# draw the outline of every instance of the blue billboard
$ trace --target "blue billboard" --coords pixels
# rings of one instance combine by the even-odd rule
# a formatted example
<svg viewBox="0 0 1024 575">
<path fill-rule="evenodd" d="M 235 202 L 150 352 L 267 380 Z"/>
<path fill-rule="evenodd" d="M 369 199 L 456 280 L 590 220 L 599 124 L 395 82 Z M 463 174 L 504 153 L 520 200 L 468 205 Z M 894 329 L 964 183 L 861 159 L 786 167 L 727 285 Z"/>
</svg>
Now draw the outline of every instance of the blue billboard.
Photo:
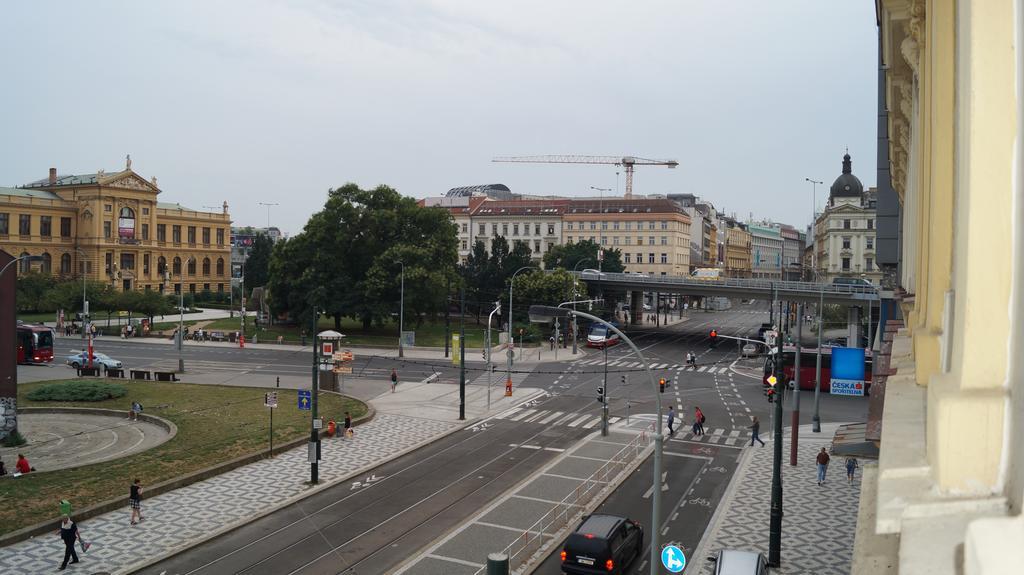
<svg viewBox="0 0 1024 575">
<path fill-rule="evenodd" d="M 861 348 L 849 348 L 833 347 L 831 355 L 831 369 L 830 394 L 837 395 L 863 396 L 865 385 L 865 350 Z"/>
</svg>

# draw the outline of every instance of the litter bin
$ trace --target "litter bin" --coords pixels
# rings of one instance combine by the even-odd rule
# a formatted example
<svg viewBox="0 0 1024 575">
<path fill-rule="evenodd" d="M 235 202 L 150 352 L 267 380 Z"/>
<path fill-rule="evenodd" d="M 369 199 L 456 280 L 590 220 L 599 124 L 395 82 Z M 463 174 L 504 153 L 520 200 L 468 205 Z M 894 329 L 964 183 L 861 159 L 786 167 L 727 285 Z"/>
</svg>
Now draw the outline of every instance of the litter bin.
<svg viewBox="0 0 1024 575">
<path fill-rule="evenodd" d="M 60 509 L 61 516 L 66 515 L 70 516 L 72 511 L 72 507 L 71 503 L 67 500 L 61 500 L 59 505 Z"/>
</svg>

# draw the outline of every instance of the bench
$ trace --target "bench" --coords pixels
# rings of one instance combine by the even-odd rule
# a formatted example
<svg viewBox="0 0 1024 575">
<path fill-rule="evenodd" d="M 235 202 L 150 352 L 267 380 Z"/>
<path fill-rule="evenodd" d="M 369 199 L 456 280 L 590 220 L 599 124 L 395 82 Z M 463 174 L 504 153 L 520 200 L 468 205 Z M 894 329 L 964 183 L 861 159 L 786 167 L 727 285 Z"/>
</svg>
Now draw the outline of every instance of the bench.
<svg viewBox="0 0 1024 575">
<path fill-rule="evenodd" d="M 158 381 L 179 381 L 176 377 L 175 372 L 171 371 L 153 371 L 154 378 Z"/>
<path fill-rule="evenodd" d="M 124 378 L 124 368 L 107 368 L 106 371 L 106 377 L 111 378 Z"/>
<path fill-rule="evenodd" d="M 86 367 L 84 366 L 77 368 L 77 373 L 79 377 L 88 376 L 99 376 L 99 367 Z"/>
<path fill-rule="evenodd" d="M 146 370 L 141 370 L 131 369 L 130 372 L 130 378 L 134 380 L 151 380 L 150 372 Z"/>
</svg>

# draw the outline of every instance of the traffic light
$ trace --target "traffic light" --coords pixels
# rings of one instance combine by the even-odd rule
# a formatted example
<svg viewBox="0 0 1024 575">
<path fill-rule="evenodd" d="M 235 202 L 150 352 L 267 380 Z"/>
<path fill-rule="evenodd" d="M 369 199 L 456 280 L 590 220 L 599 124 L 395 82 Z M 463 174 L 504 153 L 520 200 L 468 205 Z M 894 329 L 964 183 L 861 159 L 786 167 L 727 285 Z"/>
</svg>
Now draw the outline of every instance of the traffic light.
<svg viewBox="0 0 1024 575">
<path fill-rule="evenodd" d="M 665 392 L 666 382 L 665 378 L 660 378 L 659 383 L 659 387 L 660 393 L 664 393 Z"/>
<path fill-rule="evenodd" d="M 482 359 L 486 361 L 487 359 L 487 352 L 486 348 L 484 349 L 482 349 Z"/>
<path fill-rule="evenodd" d="M 604 403 L 604 387 L 598 387 L 597 390 L 597 399 L 599 403 Z"/>
<path fill-rule="evenodd" d="M 710 329 L 709 337 L 712 344 L 716 343 L 717 341 L 718 334 L 716 329 L 712 329 L 711 331 Z"/>
</svg>

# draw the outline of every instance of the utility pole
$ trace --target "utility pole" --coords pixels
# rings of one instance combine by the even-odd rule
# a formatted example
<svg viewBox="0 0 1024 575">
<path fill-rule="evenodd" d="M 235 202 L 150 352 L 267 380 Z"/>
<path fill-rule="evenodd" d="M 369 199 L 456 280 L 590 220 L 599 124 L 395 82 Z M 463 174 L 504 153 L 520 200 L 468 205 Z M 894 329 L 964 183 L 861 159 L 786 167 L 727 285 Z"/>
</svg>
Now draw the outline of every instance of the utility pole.
<svg viewBox="0 0 1024 575">
<path fill-rule="evenodd" d="M 445 309 L 445 358 L 449 357 L 451 331 L 450 322 L 450 308 L 451 304 L 450 297 L 450 275 L 446 275 L 446 286 Z"/>
<path fill-rule="evenodd" d="M 404 344 L 403 340 L 404 332 L 404 262 L 398 262 L 401 266 L 401 288 L 400 311 L 400 323 L 399 346 L 399 358 L 404 357 Z"/>
<path fill-rule="evenodd" d="M 606 337 L 605 345 L 603 346 L 604 356 L 604 369 L 603 380 L 604 392 L 602 406 L 601 433 L 603 437 L 608 435 L 608 397 L 609 393 L 607 376 L 608 372 L 608 358 L 607 354 L 608 346 Z M 658 416 L 660 419 L 660 412 Z"/>
<path fill-rule="evenodd" d="M 798 457 L 798 440 L 800 401 L 801 361 L 801 356 L 802 320 L 796 321 L 796 344 L 794 376 L 793 403 L 791 421 L 791 439 L 790 466 L 796 466 Z M 804 308 L 802 303 L 797 305 L 797 315 L 802 318 Z"/>
<path fill-rule="evenodd" d="M 818 318 L 817 335 L 816 368 L 816 372 L 814 396 L 814 413 L 812 419 L 812 431 L 815 433 L 820 433 L 819 399 L 821 383 L 822 347 L 823 317 L 823 298 L 824 290 L 823 286 L 819 286 L 820 293 L 819 298 L 819 304 L 817 312 Z"/>
<path fill-rule="evenodd" d="M 779 568 L 781 561 L 781 551 L 783 504 L 783 495 L 781 469 L 782 463 L 782 418 L 783 414 L 782 405 L 783 399 L 776 394 L 774 405 L 774 426 L 773 465 L 771 487 L 771 494 L 769 558 L 768 562 L 771 567 Z M 781 365 L 783 340 L 780 334 L 776 342 L 776 358 L 774 363 L 773 372 L 777 387 L 781 383 L 782 373 Z M 777 297 L 777 293 L 773 283 L 772 288 L 772 307 Z M 781 315 L 781 301 L 779 309 Z"/>
<path fill-rule="evenodd" d="M 317 342 L 317 311 L 314 306 L 312 309 L 311 332 L 313 348 L 313 353 L 311 395 L 311 430 L 309 451 L 310 453 L 311 477 L 310 482 L 314 485 L 318 483 L 319 437 L 315 422 L 317 416 L 319 381 L 319 348 Z"/>
<path fill-rule="evenodd" d="M 466 382 L 465 359 L 465 282 L 462 282 L 460 300 L 461 298 L 460 321 L 460 362 L 459 411 L 459 420 L 465 420 L 465 392 Z"/>
</svg>

